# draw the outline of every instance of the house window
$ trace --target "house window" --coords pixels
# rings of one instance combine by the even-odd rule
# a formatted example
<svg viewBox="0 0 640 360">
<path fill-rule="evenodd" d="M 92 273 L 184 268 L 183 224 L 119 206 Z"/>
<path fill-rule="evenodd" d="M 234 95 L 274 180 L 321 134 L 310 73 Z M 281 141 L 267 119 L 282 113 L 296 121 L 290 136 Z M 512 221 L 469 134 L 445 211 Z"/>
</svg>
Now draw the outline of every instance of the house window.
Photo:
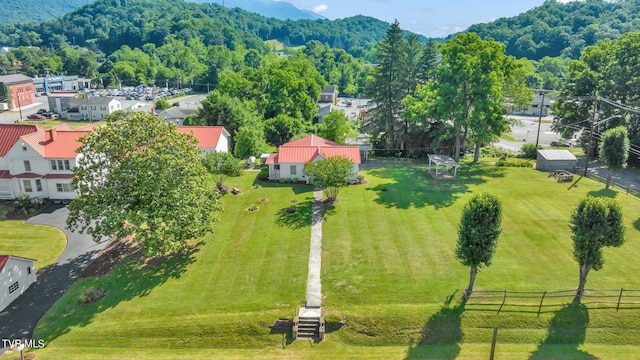
<svg viewBox="0 0 640 360">
<path fill-rule="evenodd" d="M 274 165 L 274 169 L 276 170 L 280 170 L 280 165 Z"/>
<path fill-rule="evenodd" d="M 25 192 L 32 192 L 31 180 L 26 179 L 22 181 L 24 186 Z"/>
<path fill-rule="evenodd" d="M 297 175 L 297 166 L 295 165 L 291 165 L 290 168 L 290 175 Z"/>
<path fill-rule="evenodd" d="M 31 170 L 30 161 L 28 160 L 24 160 L 24 164 L 25 172 L 30 172 Z"/>
<path fill-rule="evenodd" d="M 9 286 L 8 291 L 9 289 L 9 294 L 11 294 L 15 292 L 19 289 L 19 284 L 17 280 L 16 282 Z"/>
<path fill-rule="evenodd" d="M 23 142 L 22 146 L 22 150 L 24 151 L 27 151 L 27 148 L 25 144 Z"/>
<path fill-rule="evenodd" d="M 36 179 L 35 181 L 36 185 L 36 191 L 41 192 L 42 190 L 42 186 L 41 181 L 40 179 Z"/>
<path fill-rule="evenodd" d="M 69 160 L 64 160 L 64 169 L 67 170 L 71 170 L 70 168 L 70 164 Z"/>
<path fill-rule="evenodd" d="M 52 170 L 57 170 L 56 160 L 50 160 Z"/>
<path fill-rule="evenodd" d="M 63 184 L 59 183 L 55 185 L 58 192 L 73 192 L 75 189 L 76 188 L 72 185 L 74 184 Z"/>
<path fill-rule="evenodd" d="M 31 267 L 27 267 L 27 270 L 28 274 L 31 274 L 31 270 L 32 272 Z"/>
</svg>

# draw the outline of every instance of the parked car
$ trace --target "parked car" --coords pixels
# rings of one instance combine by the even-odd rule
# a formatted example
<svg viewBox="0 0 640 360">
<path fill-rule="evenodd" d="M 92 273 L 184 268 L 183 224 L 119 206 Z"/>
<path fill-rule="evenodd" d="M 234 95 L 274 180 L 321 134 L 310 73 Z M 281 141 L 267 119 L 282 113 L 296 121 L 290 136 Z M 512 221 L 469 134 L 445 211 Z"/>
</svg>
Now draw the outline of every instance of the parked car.
<svg viewBox="0 0 640 360">
<path fill-rule="evenodd" d="M 47 112 L 49 110 L 47 110 L 43 108 L 39 109 L 38 108 L 37 114 L 42 114 Z"/>
<path fill-rule="evenodd" d="M 45 117 L 39 114 L 34 114 L 27 116 L 27 119 L 37 121 L 42 121 L 46 119 Z"/>
<path fill-rule="evenodd" d="M 552 141 L 550 144 L 550 146 L 561 147 L 571 147 L 571 143 L 567 140 L 562 140 L 558 141 Z"/>
<path fill-rule="evenodd" d="M 58 118 L 58 115 L 52 112 L 47 112 L 40 114 L 41 115 L 48 119 L 53 119 Z"/>
</svg>

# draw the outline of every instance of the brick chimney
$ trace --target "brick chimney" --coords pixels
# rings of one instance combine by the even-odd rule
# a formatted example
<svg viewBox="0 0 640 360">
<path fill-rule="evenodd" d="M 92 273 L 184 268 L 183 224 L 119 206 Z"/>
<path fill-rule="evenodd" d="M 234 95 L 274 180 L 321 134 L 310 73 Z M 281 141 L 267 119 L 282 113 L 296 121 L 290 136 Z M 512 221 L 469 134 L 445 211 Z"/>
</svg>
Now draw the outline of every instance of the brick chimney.
<svg viewBox="0 0 640 360">
<path fill-rule="evenodd" d="M 50 128 L 52 129 L 47 130 L 47 141 L 54 141 L 57 136 L 57 130 L 54 128 Z"/>
</svg>

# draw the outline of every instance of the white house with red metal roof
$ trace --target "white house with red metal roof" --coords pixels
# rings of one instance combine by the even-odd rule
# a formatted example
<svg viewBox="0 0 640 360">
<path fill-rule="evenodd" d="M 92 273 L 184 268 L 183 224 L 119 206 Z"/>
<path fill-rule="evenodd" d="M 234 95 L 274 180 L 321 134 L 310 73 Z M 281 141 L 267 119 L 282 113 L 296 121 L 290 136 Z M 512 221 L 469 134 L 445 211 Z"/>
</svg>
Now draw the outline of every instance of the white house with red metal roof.
<svg viewBox="0 0 640 360">
<path fill-rule="evenodd" d="M 280 146 L 277 153 L 270 154 L 266 162 L 269 168 L 269 180 L 290 179 L 297 179 L 301 181 L 309 182 L 309 179 L 305 176 L 303 172 L 305 164 L 309 162 L 325 159 L 334 156 L 342 156 L 347 158 L 353 162 L 353 171 L 350 180 L 356 181 L 361 161 L 359 147 L 341 145 L 315 135 L 311 135 L 306 137 L 290 142 L 284 144 Z"/>
<path fill-rule="evenodd" d="M 35 260 L 11 255 L 0 255 L 0 312 L 2 311 L 29 288 L 29 286 L 36 281 L 36 277 L 34 264 Z"/>
<path fill-rule="evenodd" d="M 198 141 L 197 147 L 202 150 L 202 154 L 205 155 L 210 152 L 229 152 L 229 139 L 230 135 L 224 127 L 220 126 L 177 126 L 177 131 L 181 133 L 191 133 Z"/>
<path fill-rule="evenodd" d="M 47 130 L 35 125 L 8 125 L 0 124 L 0 199 L 13 199 L 24 193 L 32 198 L 59 200 L 72 200 L 78 195 L 72 183 L 73 171 L 78 159 L 77 149 L 82 145 L 79 139 L 93 130 L 93 125 L 89 125 L 76 129 L 71 129 L 66 125 L 61 125 Z M 192 126 L 177 127 L 178 132 L 185 133 L 190 133 L 198 139 L 198 146 L 204 154 L 214 151 L 221 152 L 228 152 L 229 134 L 223 127 Z"/>
</svg>

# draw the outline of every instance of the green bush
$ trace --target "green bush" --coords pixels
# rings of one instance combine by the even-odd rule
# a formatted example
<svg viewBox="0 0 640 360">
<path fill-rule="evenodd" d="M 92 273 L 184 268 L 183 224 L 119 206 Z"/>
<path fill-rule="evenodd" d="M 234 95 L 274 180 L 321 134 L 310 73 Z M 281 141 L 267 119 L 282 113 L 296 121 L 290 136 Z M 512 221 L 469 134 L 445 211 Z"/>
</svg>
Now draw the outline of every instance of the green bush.
<svg viewBox="0 0 640 360">
<path fill-rule="evenodd" d="M 535 144 L 527 143 L 522 146 L 521 153 L 521 157 L 527 159 L 536 159 L 537 157 L 537 150 L 542 148 L 543 147 L 539 146 L 537 148 Z"/>
<path fill-rule="evenodd" d="M 519 161 L 514 162 L 506 161 L 501 161 L 503 160 L 496 162 L 496 166 L 501 167 L 532 167 L 533 164 L 531 162 Z"/>
<path fill-rule="evenodd" d="M 492 146 L 485 146 L 487 147 L 482 147 L 480 151 L 480 156 L 483 157 L 496 158 L 505 159 L 509 156 L 509 152 L 501 148 L 496 147 Z"/>
<path fill-rule="evenodd" d="M 242 175 L 244 172 L 242 162 L 229 153 L 221 152 L 213 152 L 207 154 L 203 159 L 203 164 L 211 174 L 221 174 L 234 177 Z"/>
<path fill-rule="evenodd" d="M 259 172 L 257 178 L 261 180 L 267 180 L 269 176 L 269 171 L 268 167 L 262 167 Z"/>
</svg>

